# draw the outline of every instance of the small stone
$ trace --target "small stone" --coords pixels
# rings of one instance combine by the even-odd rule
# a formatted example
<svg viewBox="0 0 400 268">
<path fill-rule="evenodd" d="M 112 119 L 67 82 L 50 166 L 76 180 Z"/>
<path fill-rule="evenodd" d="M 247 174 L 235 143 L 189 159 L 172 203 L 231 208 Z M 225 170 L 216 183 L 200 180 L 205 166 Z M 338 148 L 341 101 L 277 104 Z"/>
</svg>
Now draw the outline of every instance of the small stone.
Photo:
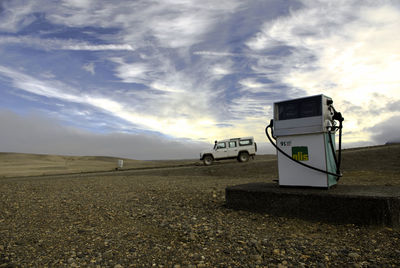
<svg viewBox="0 0 400 268">
<path fill-rule="evenodd" d="M 70 258 L 67 260 L 68 264 L 70 264 L 74 263 L 75 259 L 74 261 L 74 258 L 70 257 L 72 258 Z"/>
<path fill-rule="evenodd" d="M 280 250 L 278 249 L 274 249 L 273 252 L 273 254 L 278 255 L 280 255 Z"/>
<path fill-rule="evenodd" d="M 347 255 L 351 258 L 356 259 L 360 257 L 360 255 L 359 254 L 354 252 L 351 252 Z"/>
<path fill-rule="evenodd" d="M 198 261 L 201 260 L 201 255 L 197 253 L 196 253 L 194 254 L 193 255 L 193 259 Z"/>
<path fill-rule="evenodd" d="M 117 264 L 113 266 L 115 267 L 113 268 L 123 268 L 123 266 L 119 264 Z"/>
<path fill-rule="evenodd" d="M 257 262 L 257 263 L 261 263 L 262 261 L 262 256 L 260 255 L 252 255 L 251 258 L 253 260 Z"/>
<path fill-rule="evenodd" d="M 249 246 L 251 246 L 255 247 L 257 245 L 258 241 L 254 239 L 250 239 L 249 244 L 248 242 Z"/>
<path fill-rule="evenodd" d="M 196 240 L 196 235 L 195 234 L 191 232 L 189 235 L 189 239 L 192 240 Z"/>
<path fill-rule="evenodd" d="M 103 257 L 107 259 L 111 259 L 113 257 L 113 253 L 112 250 L 110 250 L 106 251 L 103 255 Z"/>
</svg>

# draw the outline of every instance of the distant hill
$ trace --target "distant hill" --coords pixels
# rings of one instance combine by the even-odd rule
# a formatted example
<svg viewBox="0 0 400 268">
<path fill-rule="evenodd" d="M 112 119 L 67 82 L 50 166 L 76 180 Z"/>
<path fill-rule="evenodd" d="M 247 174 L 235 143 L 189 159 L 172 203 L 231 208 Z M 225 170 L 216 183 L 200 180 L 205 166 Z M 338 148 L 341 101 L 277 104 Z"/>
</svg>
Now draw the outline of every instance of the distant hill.
<svg viewBox="0 0 400 268">
<path fill-rule="evenodd" d="M 389 145 L 382 145 L 378 146 L 364 147 L 348 149 L 343 151 L 343 169 L 348 171 L 355 170 L 371 170 L 385 172 L 400 172 L 400 144 L 391 144 Z"/>
<path fill-rule="evenodd" d="M 123 169 L 144 168 L 157 166 L 174 165 L 178 164 L 176 161 L 148 161 L 127 159 L 103 156 L 64 156 L 58 155 L 36 154 L 12 153 L 0 153 L 0 177 L 31 176 L 58 174 L 80 173 L 84 172 L 107 171 L 115 170 L 118 166 L 118 160 L 123 159 Z M 179 161 L 179 164 L 188 162 Z"/>
<path fill-rule="evenodd" d="M 400 144 L 400 141 L 389 141 L 384 144 L 386 145 L 393 145 Z"/>
</svg>

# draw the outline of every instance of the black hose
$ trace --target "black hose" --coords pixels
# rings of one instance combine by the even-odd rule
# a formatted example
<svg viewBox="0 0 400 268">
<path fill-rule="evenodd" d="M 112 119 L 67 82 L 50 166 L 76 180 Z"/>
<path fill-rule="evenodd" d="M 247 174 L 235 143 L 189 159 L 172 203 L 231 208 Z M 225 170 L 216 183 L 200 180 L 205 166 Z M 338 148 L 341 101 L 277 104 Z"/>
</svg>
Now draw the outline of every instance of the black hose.
<svg viewBox="0 0 400 268">
<path fill-rule="evenodd" d="M 317 171 L 330 175 L 338 177 L 338 178 L 342 176 L 342 174 L 338 173 L 334 173 L 324 170 L 308 165 L 297 160 L 292 158 L 292 157 L 282 150 L 274 143 L 269 135 L 268 130 L 268 128 L 271 128 L 271 133 L 273 133 L 273 120 L 271 120 L 269 125 L 267 126 L 265 130 L 267 137 L 272 145 L 280 152 L 288 158 L 293 161 L 301 165 L 314 170 Z"/>
<path fill-rule="evenodd" d="M 343 123 L 344 119 L 341 113 L 336 111 L 332 105 L 331 107 L 334 112 L 333 118 L 331 119 L 339 121 L 339 125 L 336 129 L 338 128 L 339 130 L 339 136 L 338 155 L 338 160 L 337 163 L 335 158 L 335 160 L 337 168 L 337 173 L 340 173 L 341 161 L 342 143 L 342 133 Z M 338 177 L 337 182 L 339 179 Z"/>
<path fill-rule="evenodd" d="M 341 142 L 342 144 L 342 130 L 343 126 L 342 121 L 343 123 L 344 119 L 342 116 L 340 121 L 339 119 L 340 124 L 339 122 L 339 137 L 338 154 L 338 162 L 337 166 L 340 171 L 341 163 L 341 154 L 342 150 L 341 146 L 342 148 Z"/>
</svg>

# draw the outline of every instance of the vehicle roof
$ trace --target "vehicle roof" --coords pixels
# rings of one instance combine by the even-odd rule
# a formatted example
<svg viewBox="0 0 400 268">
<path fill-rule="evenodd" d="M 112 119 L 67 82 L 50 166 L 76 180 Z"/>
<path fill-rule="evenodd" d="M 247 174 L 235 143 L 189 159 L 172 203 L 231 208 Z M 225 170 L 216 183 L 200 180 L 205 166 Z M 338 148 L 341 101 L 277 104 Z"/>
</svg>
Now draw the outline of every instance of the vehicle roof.
<svg viewBox="0 0 400 268">
<path fill-rule="evenodd" d="M 233 138 L 221 140 L 218 140 L 218 142 L 225 142 L 229 141 L 242 140 L 249 139 L 253 140 L 255 139 L 251 136 L 246 137 L 234 138 Z"/>
</svg>

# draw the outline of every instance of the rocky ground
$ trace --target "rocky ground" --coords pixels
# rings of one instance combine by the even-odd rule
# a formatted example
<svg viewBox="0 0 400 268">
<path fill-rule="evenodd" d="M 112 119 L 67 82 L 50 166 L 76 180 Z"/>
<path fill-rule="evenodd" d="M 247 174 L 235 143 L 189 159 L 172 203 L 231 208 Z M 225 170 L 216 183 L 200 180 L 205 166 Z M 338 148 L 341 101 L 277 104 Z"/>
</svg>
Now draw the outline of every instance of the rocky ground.
<svg viewBox="0 0 400 268">
<path fill-rule="evenodd" d="M 340 225 L 286 218 L 229 209 L 225 207 L 224 191 L 226 186 L 250 182 L 271 181 L 276 178 L 276 161 L 252 161 L 242 164 L 230 162 L 209 167 L 197 166 L 91 174 L 22 178 L 0 178 L 0 267 L 50 266 L 57 267 L 268 267 L 400 267 L 400 230 L 377 226 Z M 363 184 L 387 184 L 381 175 L 380 181 L 371 180 L 383 171 L 371 171 L 366 168 Z M 390 184 L 400 185 L 400 171 L 390 168 L 388 178 Z M 348 181 L 345 176 L 342 183 L 353 183 L 359 175 L 348 163 Z M 347 159 L 354 157 L 349 154 Z"/>
</svg>

